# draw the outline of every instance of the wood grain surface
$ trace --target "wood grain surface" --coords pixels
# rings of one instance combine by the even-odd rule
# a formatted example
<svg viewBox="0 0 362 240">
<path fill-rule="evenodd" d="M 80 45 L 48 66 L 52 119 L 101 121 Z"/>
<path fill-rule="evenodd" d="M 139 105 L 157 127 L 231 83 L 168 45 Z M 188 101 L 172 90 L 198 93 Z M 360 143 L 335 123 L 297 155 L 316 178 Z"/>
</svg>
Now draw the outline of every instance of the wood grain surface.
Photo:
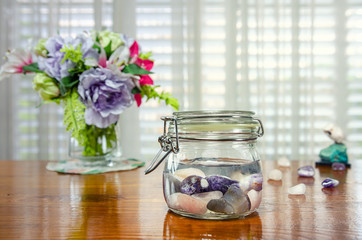
<svg viewBox="0 0 362 240">
<path fill-rule="evenodd" d="M 182 217 L 169 211 L 163 198 L 162 185 L 162 169 L 160 168 L 148 175 L 144 175 L 144 167 L 135 170 L 97 175 L 74 175 L 60 174 L 45 170 L 45 161 L 0 161 L 0 239 L 362 239 L 362 162 L 352 162 L 352 168 L 341 172 L 332 171 L 329 167 L 317 167 L 315 178 L 299 178 L 296 171 L 299 166 L 313 164 L 313 162 L 293 161 L 291 168 L 279 168 L 283 173 L 283 181 L 275 182 L 264 179 L 262 204 L 258 211 L 244 219 L 219 221 L 211 220 L 199 220 Z M 307 185 L 306 194 L 301 196 L 292 196 L 287 194 L 287 188 L 302 182 Z M 336 189 L 322 189 L 321 181 L 328 177 L 338 179 L 341 183 Z M 265 176 L 272 169 L 278 167 L 275 161 L 264 161 L 263 172 Z"/>
</svg>

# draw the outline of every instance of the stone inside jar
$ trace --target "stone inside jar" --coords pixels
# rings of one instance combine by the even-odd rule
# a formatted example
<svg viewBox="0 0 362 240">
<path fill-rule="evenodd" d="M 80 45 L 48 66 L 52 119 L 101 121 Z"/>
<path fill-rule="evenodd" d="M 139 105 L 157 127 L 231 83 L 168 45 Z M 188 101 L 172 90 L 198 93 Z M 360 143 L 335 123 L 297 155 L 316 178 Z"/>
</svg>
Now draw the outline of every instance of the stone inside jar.
<svg viewBox="0 0 362 240">
<path fill-rule="evenodd" d="M 186 161 L 188 164 L 180 164 L 178 169 L 174 173 L 168 172 L 164 172 L 164 194 L 169 207 L 178 211 L 193 215 L 203 215 L 207 216 L 220 215 L 229 215 L 244 216 L 258 208 L 260 204 L 262 196 L 261 189 L 262 191 L 263 178 L 260 165 L 260 161 L 250 161 L 240 164 L 223 163 L 220 159 L 197 159 L 197 161 Z"/>
</svg>

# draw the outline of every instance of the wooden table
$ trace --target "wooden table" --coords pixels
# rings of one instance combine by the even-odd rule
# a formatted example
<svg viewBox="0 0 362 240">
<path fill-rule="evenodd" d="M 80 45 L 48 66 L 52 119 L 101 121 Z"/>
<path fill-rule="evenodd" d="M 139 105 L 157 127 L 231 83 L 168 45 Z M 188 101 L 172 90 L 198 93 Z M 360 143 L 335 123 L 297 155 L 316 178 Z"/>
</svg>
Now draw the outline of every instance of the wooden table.
<svg viewBox="0 0 362 240">
<path fill-rule="evenodd" d="M 185 218 L 168 211 L 167 206 L 163 199 L 161 170 L 160 168 L 148 175 L 143 175 L 144 167 L 135 170 L 97 175 L 67 175 L 45 170 L 46 161 L 0 161 L 0 239 L 362 239 L 362 162 L 352 162 L 352 169 L 340 172 L 333 171 L 328 167 L 317 167 L 315 178 L 298 178 L 296 170 L 301 165 L 314 164 L 310 162 L 293 162 L 291 168 L 283 168 L 283 182 L 264 181 L 263 192 L 263 201 L 258 211 L 245 219 L 221 221 L 210 221 Z M 302 182 L 307 185 L 306 194 L 301 196 L 288 196 L 287 188 Z M 321 181 L 328 176 L 339 180 L 341 185 L 334 189 L 322 189 Z M 263 164 L 264 175 L 272 169 L 277 167 L 276 162 L 266 160 Z"/>
</svg>

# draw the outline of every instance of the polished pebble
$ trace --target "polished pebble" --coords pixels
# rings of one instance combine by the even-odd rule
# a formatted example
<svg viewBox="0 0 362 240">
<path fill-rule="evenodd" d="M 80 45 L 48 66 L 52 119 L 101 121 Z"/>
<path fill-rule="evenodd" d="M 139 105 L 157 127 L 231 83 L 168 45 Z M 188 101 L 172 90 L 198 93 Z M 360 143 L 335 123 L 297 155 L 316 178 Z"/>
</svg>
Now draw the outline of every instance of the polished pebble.
<svg viewBox="0 0 362 240">
<path fill-rule="evenodd" d="M 249 198 L 250 202 L 250 211 L 252 211 L 259 207 L 260 204 L 262 199 L 262 191 L 256 191 L 252 189 L 253 190 L 250 190 L 247 194 Z"/>
<path fill-rule="evenodd" d="M 195 193 L 207 192 L 209 187 L 209 184 L 207 180 L 206 179 L 199 176 L 193 175 L 186 177 L 181 183 L 180 190 L 181 192 L 186 194 L 191 195 Z"/>
<path fill-rule="evenodd" d="M 298 169 L 297 171 L 299 176 L 302 177 L 313 177 L 315 175 L 315 171 L 313 167 L 314 166 L 307 165 L 309 166 L 303 166 L 299 168 Z"/>
<path fill-rule="evenodd" d="M 343 163 L 338 162 L 334 162 L 332 165 L 332 170 L 337 171 L 344 171 L 346 168 L 345 164 Z"/>
<path fill-rule="evenodd" d="M 208 183 L 208 191 L 220 191 L 224 194 L 225 194 L 229 187 L 233 184 L 238 183 L 238 181 L 236 181 L 224 176 L 214 175 L 206 177 L 206 179 Z"/>
<path fill-rule="evenodd" d="M 222 198 L 218 199 L 214 199 L 210 201 L 207 205 L 207 208 L 212 211 L 217 212 L 229 214 L 241 214 L 250 210 L 250 201 L 248 196 L 244 194 L 237 184 L 232 184 Z"/>
<path fill-rule="evenodd" d="M 324 188 L 331 188 L 335 187 L 339 185 L 339 181 L 335 179 L 329 178 L 326 179 L 321 183 Z"/>
<path fill-rule="evenodd" d="M 219 199 L 214 199 L 208 202 L 207 206 L 207 210 L 208 209 L 215 212 L 228 214 L 232 214 L 234 213 L 234 209 L 232 205 L 223 198 Z"/>
<path fill-rule="evenodd" d="M 210 192 L 198 193 L 191 195 L 192 197 L 203 201 L 207 204 L 210 200 L 215 199 L 219 199 L 223 197 L 223 193 L 220 191 L 212 191 Z"/>
<path fill-rule="evenodd" d="M 246 192 L 247 191 L 251 189 L 250 177 L 249 176 L 251 175 L 244 175 L 240 172 L 235 172 L 231 174 L 231 179 L 236 181 L 239 182 L 239 186 L 241 190 Z"/>
<path fill-rule="evenodd" d="M 288 194 L 293 195 L 301 195 L 305 194 L 306 190 L 306 185 L 302 183 L 299 184 L 294 186 L 288 189 Z"/>
<path fill-rule="evenodd" d="M 224 194 L 223 198 L 232 205 L 236 213 L 240 214 L 246 212 L 250 210 L 250 200 L 246 194 L 244 194 L 237 184 L 234 184 L 229 187 L 228 191 Z"/>
<path fill-rule="evenodd" d="M 247 191 L 251 189 L 251 182 L 249 176 L 247 176 L 245 177 L 239 181 L 239 186 L 241 190 L 246 192 Z"/>
<path fill-rule="evenodd" d="M 170 208 L 195 214 L 205 214 L 207 210 L 205 201 L 198 199 L 197 199 L 186 194 L 180 193 L 175 193 L 171 195 L 170 195 L 167 202 Z"/>
<path fill-rule="evenodd" d="M 282 173 L 281 171 L 277 169 L 274 169 L 270 171 L 268 175 L 268 178 L 271 180 L 277 181 L 281 181 L 282 179 Z"/>
</svg>

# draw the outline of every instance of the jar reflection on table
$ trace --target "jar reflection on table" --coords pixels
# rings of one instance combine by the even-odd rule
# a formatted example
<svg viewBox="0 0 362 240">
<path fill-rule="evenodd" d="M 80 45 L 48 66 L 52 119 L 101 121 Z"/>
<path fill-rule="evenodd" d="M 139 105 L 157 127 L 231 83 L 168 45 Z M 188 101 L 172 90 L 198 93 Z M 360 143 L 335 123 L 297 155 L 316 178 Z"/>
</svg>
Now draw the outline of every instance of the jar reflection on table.
<svg viewBox="0 0 362 240">
<path fill-rule="evenodd" d="M 174 113 L 175 117 L 171 122 L 168 131 L 169 138 L 177 140 L 178 152 L 171 152 L 166 160 L 163 176 L 164 196 L 169 208 L 175 213 L 193 218 L 208 219 L 227 219 L 244 217 L 255 211 L 259 207 L 262 196 L 262 187 L 263 179 L 259 154 L 256 149 L 256 141 L 263 133 L 261 122 L 252 117 L 253 112 L 241 112 L 230 111 L 226 112 L 182 112 Z"/>
<path fill-rule="evenodd" d="M 241 221 L 239 220 L 221 221 L 201 221 L 196 219 L 184 218 L 169 211 L 165 216 L 163 228 L 163 238 L 166 239 L 232 239 L 263 239 L 263 228 L 261 219 L 257 212 L 252 213 L 251 215 Z"/>
</svg>

